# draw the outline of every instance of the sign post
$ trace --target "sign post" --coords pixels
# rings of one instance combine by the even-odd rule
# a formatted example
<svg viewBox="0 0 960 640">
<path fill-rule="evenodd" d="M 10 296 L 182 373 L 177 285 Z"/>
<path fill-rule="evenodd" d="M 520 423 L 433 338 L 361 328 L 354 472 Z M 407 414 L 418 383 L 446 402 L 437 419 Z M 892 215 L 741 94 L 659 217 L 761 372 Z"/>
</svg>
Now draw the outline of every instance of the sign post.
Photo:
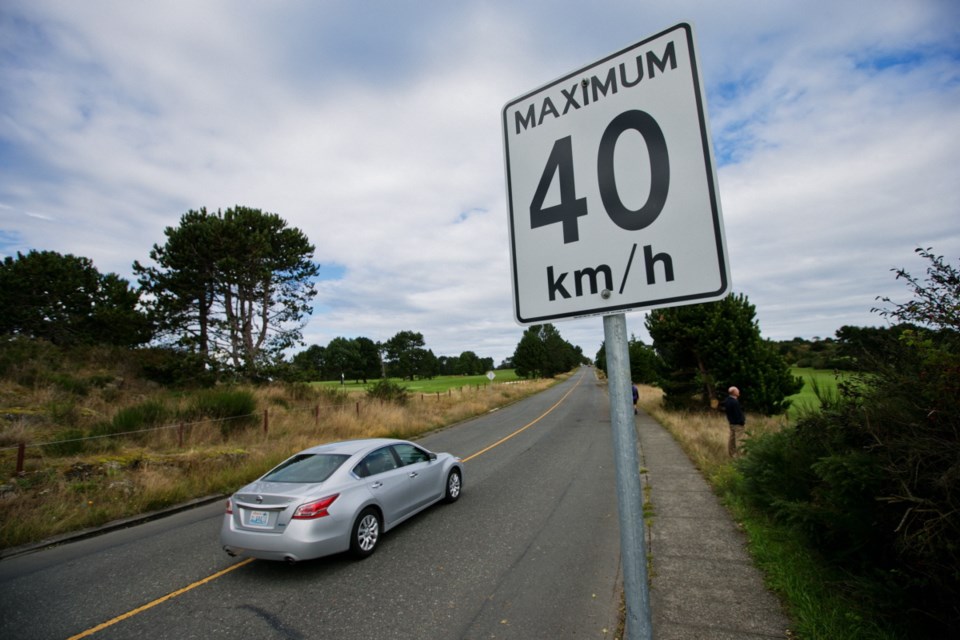
<svg viewBox="0 0 960 640">
<path fill-rule="evenodd" d="M 615 466 L 626 611 L 625 638 L 649 640 L 653 637 L 646 560 L 647 556 L 643 515 L 643 495 L 639 473 L 639 457 L 637 449 L 637 437 L 632 414 L 631 382 L 627 340 L 626 318 L 623 313 L 603 317 Z"/>
<path fill-rule="evenodd" d="M 515 319 L 523 325 L 595 315 L 603 315 L 627 616 L 627 639 L 652 638 L 652 630 L 636 431 L 629 398 L 631 384 L 625 312 L 721 300 L 729 291 L 729 270 L 705 103 L 691 25 L 682 23 L 558 79 L 507 103 L 502 110 Z"/>
</svg>

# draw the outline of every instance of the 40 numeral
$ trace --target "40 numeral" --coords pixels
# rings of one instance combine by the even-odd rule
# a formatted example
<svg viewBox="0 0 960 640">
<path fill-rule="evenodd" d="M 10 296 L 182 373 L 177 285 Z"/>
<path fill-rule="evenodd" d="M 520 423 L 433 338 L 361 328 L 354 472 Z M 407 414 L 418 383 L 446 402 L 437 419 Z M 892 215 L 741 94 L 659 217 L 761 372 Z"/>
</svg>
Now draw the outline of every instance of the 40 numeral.
<svg viewBox="0 0 960 640">
<path fill-rule="evenodd" d="M 603 132 L 597 152 L 597 180 L 602 203 L 607 214 L 616 225 L 626 230 L 635 231 L 647 227 L 657 219 L 665 204 L 669 188 L 670 169 L 668 152 L 663 132 L 654 118 L 644 111 L 630 110 L 615 117 Z M 564 244 L 579 241 L 578 219 L 588 213 L 586 198 L 577 198 L 571 135 L 555 141 L 530 205 L 531 229 L 558 223 L 562 224 Z M 643 137 L 647 147 L 650 163 L 650 191 L 646 201 L 639 209 L 632 210 L 623 203 L 616 184 L 614 169 L 615 149 L 620 136 L 628 130 L 638 131 Z M 555 175 L 559 177 L 560 203 L 549 207 L 544 207 L 544 200 Z"/>
</svg>

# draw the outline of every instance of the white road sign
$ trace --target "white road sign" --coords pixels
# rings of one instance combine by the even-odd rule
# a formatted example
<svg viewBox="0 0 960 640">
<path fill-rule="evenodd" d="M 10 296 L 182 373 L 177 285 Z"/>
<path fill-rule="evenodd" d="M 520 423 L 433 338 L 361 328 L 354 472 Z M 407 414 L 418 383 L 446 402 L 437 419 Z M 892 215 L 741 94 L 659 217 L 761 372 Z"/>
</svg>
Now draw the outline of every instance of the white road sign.
<svg viewBox="0 0 960 640">
<path fill-rule="evenodd" d="M 684 22 L 507 103 L 502 112 L 505 152 L 515 316 L 519 324 L 535 324 L 553 320 L 696 303 L 719 299 L 727 294 L 730 281 L 715 170 L 692 27 Z"/>
</svg>

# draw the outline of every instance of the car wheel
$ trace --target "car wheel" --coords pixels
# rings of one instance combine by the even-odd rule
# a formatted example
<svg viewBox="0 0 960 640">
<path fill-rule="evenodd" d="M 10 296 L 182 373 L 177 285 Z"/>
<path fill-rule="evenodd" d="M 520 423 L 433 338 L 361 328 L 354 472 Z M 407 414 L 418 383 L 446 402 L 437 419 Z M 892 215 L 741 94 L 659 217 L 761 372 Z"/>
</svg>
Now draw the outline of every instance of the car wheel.
<svg viewBox="0 0 960 640">
<path fill-rule="evenodd" d="M 445 494 L 444 498 L 444 502 L 449 503 L 455 502 L 459 498 L 462 488 L 462 476 L 460 470 L 455 468 L 449 472 L 447 477 Z"/>
<path fill-rule="evenodd" d="M 359 514 L 353 526 L 351 538 L 351 551 L 357 558 L 366 558 L 373 553 L 378 543 L 382 528 L 381 517 L 376 509 L 368 507 Z"/>
</svg>

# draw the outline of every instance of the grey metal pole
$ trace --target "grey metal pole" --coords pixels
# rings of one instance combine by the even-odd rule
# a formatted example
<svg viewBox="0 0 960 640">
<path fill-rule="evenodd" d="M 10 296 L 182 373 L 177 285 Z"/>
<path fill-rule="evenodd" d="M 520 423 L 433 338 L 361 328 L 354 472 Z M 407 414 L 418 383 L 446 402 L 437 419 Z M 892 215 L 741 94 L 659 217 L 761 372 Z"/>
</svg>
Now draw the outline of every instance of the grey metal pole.
<svg viewBox="0 0 960 640">
<path fill-rule="evenodd" d="M 632 393 L 625 314 L 617 314 L 603 317 L 614 454 L 615 460 L 621 548 L 626 606 L 626 623 L 625 636 L 627 640 L 652 640 L 652 629 L 649 591 L 646 566 L 646 545 L 644 531 L 642 490 L 640 481 L 636 431 L 632 411 Z"/>
</svg>

